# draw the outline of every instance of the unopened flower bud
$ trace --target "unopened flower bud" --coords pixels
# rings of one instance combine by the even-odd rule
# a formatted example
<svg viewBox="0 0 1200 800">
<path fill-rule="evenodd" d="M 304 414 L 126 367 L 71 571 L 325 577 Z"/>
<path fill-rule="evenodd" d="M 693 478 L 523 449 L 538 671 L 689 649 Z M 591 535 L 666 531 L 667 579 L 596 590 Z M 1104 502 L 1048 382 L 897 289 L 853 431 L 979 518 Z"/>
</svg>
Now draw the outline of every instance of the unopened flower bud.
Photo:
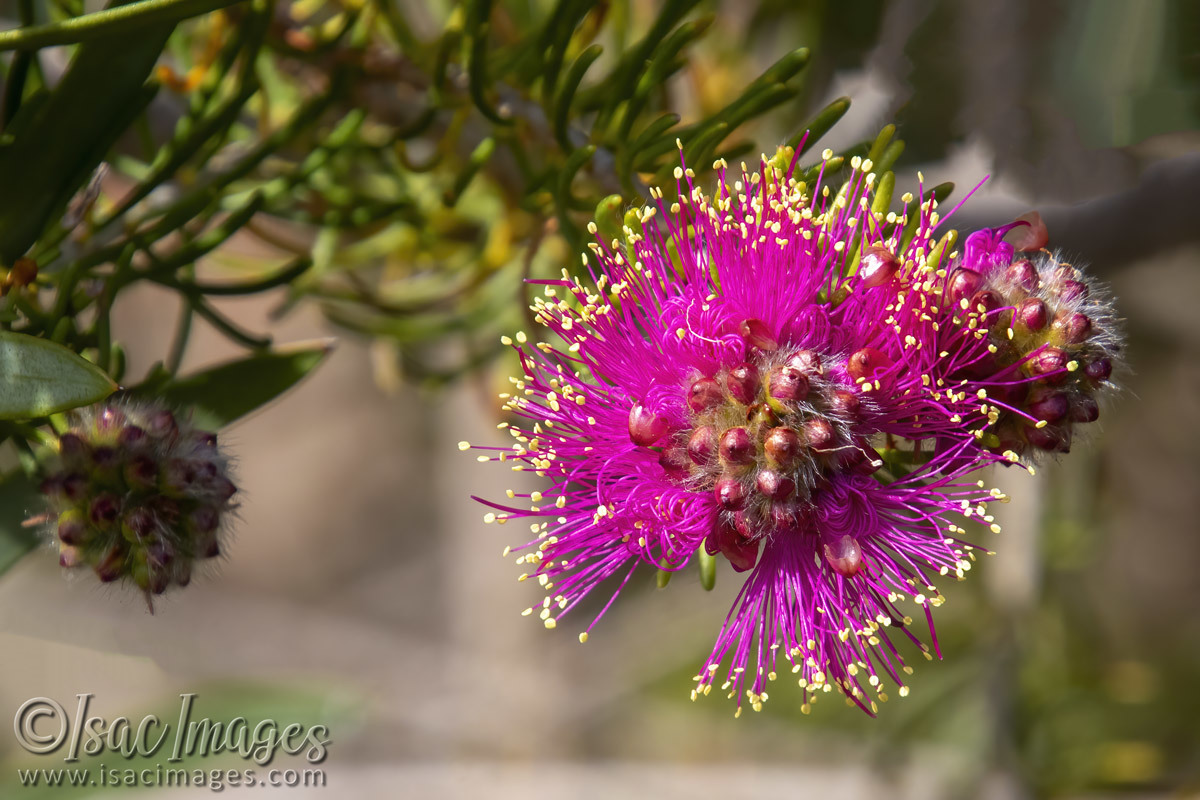
<svg viewBox="0 0 1200 800">
<path fill-rule="evenodd" d="M 657 413 L 641 403 L 635 403 L 630 410 L 628 420 L 629 435 L 634 444 L 641 446 L 650 446 L 667 434 L 669 427 L 669 422 L 667 418 Z"/>
<path fill-rule="evenodd" d="M 1084 371 L 1088 378 L 1097 383 L 1105 381 L 1111 377 L 1112 371 L 1112 363 L 1110 359 L 1105 357 L 1100 357 L 1088 362 L 1084 367 Z"/>
<path fill-rule="evenodd" d="M 1050 346 L 1045 346 L 1033 354 L 1026 364 L 1031 375 L 1039 376 L 1043 382 L 1054 384 L 1065 381 L 1069 358 L 1066 352 L 1059 348 Z"/>
<path fill-rule="evenodd" d="M 818 451 L 828 449 L 834 444 L 836 437 L 836 432 L 830 421 L 822 417 L 813 417 L 803 422 L 803 429 L 805 441 L 808 447 Z"/>
<path fill-rule="evenodd" d="M 144 443 L 147 438 L 146 432 L 141 428 L 135 425 L 127 425 L 118 433 L 117 442 L 118 447 L 128 449 L 132 449 Z"/>
<path fill-rule="evenodd" d="M 1022 259 L 1012 263 L 1006 270 L 1005 277 L 1010 284 L 1021 287 L 1028 292 L 1032 292 L 1038 287 L 1039 281 L 1037 270 L 1029 260 Z"/>
<path fill-rule="evenodd" d="M 742 465 L 751 463 L 754 459 L 755 453 L 754 443 L 746 429 L 741 427 L 735 427 L 727 430 L 721 435 L 719 450 L 721 459 L 729 464 Z"/>
<path fill-rule="evenodd" d="M 795 489 L 795 482 L 785 474 L 773 469 L 761 469 L 756 476 L 756 485 L 759 492 L 768 498 L 774 500 L 783 500 L 792 494 Z"/>
<path fill-rule="evenodd" d="M 690 476 L 692 463 L 686 449 L 682 447 L 669 447 L 663 449 L 659 455 L 659 463 L 671 478 L 678 481 L 686 480 Z"/>
<path fill-rule="evenodd" d="M 1030 393 L 1028 411 L 1035 419 L 1050 422 L 1056 422 L 1062 419 L 1067 415 L 1069 408 L 1069 402 L 1067 397 L 1063 392 L 1039 388 Z"/>
<path fill-rule="evenodd" d="M 958 268 L 951 276 L 948 286 L 949 298 L 956 307 L 963 300 L 974 296 L 982 284 L 983 279 L 981 274 L 973 270 L 965 268 Z"/>
<path fill-rule="evenodd" d="M 732 368 L 729 372 L 726 382 L 730 394 L 736 400 L 744 405 L 749 405 L 755 401 L 760 387 L 758 370 L 753 364 L 743 363 Z"/>
<path fill-rule="evenodd" d="M 1030 426 L 1025 428 L 1024 433 L 1026 441 L 1032 446 L 1046 451 L 1067 453 L 1070 449 L 1071 437 L 1069 430 L 1055 425 L 1047 425 L 1041 428 Z"/>
<path fill-rule="evenodd" d="M 847 362 L 847 372 L 855 381 L 872 378 L 880 371 L 891 366 L 891 360 L 883 353 L 875 348 L 861 348 L 851 355 Z"/>
<path fill-rule="evenodd" d="M 705 425 L 695 429 L 689 439 L 687 446 L 687 455 L 694 464 L 703 466 L 711 462 L 716 455 L 718 447 L 717 432 L 715 428 Z"/>
<path fill-rule="evenodd" d="M 778 349 L 778 342 L 764 323 L 757 319 L 747 319 L 740 324 L 739 331 L 748 344 L 764 352 L 770 352 Z"/>
<path fill-rule="evenodd" d="M 146 454 L 136 454 L 125 465 L 123 473 L 126 482 L 129 486 L 140 489 L 148 489 L 157 483 L 159 471 L 158 466 L 152 457 Z"/>
<path fill-rule="evenodd" d="M 121 502 L 115 495 L 106 492 L 98 495 L 90 502 L 88 517 L 91 523 L 98 527 L 106 527 L 115 521 L 120 512 Z"/>
<path fill-rule="evenodd" d="M 1075 398 L 1070 407 L 1070 418 L 1073 422 L 1084 423 L 1088 423 L 1096 421 L 1100 414 L 1099 406 L 1096 400 L 1089 395 L 1082 395 Z"/>
<path fill-rule="evenodd" d="M 88 525 L 82 513 L 74 508 L 59 514 L 57 521 L 57 536 L 66 545 L 78 545 L 83 543 L 87 537 L 88 531 Z"/>
<path fill-rule="evenodd" d="M 804 373 L 792 366 L 786 365 L 773 370 L 769 382 L 769 395 L 771 399 L 785 403 L 802 401 L 807 398 L 810 384 Z"/>
<path fill-rule="evenodd" d="M 863 251 L 858 269 L 858 274 L 864 287 L 869 288 L 883 286 L 892 280 L 899 270 L 901 261 L 887 248 L 880 245 L 873 245 L 868 247 Z"/>
<path fill-rule="evenodd" d="M 856 575 L 862 568 L 862 553 L 857 541 L 851 535 L 841 535 L 826 540 L 823 549 L 826 561 L 833 570 L 843 577 L 850 578 Z"/>
<path fill-rule="evenodd" d="M 714 495 L 721 507 L 727 510 L 738 510 L 744 505 L 746 495 L 745 489 L 740 480 L 732 476 L 722 476 L 714 483 Z"/>
<path fill-rule="evenodd" d="M 752 569 L 757 560 L 759 545 L 759 539 L 748 540 L 737 531 L 733 526 L 723 522 L 710 536 L 713 540 L 714 550 L 719 552 L 727 558 L 735 571 L 742 572 Z"/>
<path fill-rule="evenodd" d="M 112 582 L 117 580 L 125 574 L 125 564 L 127 552 L 123 544 L 116 542 L 106 549 L 94 565 L 94 570 L 98 578 L 103 582 Z"/>
<path fill-rule="evenodd" d="M 167 410 L 160 410 L 151 414 L 148 419 L 146 425 L 147 431 L 153 436 L 157 438 L 172 438 L 176 436 L 178 432 L 178 426 L 174 414 Z"/>
<path fill-rule="evenodd" d="M 719 384 L 713 378 L 703 377 L 692 383 L 689 389 L 688 400 L 688 406 L 695 413 L 700 414 L 721 404 L 724 400 L 724 394 Z"/>
<path fill-rule="evenodd" d="M 1028 331 L 1035 332 L 1044 329 L 1049 321 L 1049 312 L 1045 303 L 1037 298 L 1031 297 L 1026 299 L 1017 305 L 1013 315 L 1014 327 Z"/>
<path fill-rule="evenodd" d="M 969 309 L 985 315 L 989 315 L 994 311 L 1002 306 L 1003 302 L 1000 296 L 995 292 L 991 290 L 983 290 L 972 296 L 969 305 Z"/>
<path fill-rule="evenodd" d="M 1060 284 L 1058 292 L 1059 296 L 1063 302 L 1069 303 L 1084 299 L 1089 295 L 1089 290 L 1086 284 L 1076 280 L 1065 280 Z"/>
<path fill-rule="evenodd" d="M 1054 321 L 1053 330 L 1065 344 L 1079 344 L 1085 342 L 1091 332 L 1092 326 L 1091 321 L 1086 315 L 1076 312 L 1061 315 Z"/>
<path fill-rule="evenodd" d="M 847 389 L 839 389 L 832 392 L 829 397 L 829 408 L 831 412 L 845 420 L 853 422 L 860 420 L 861 410 L 861 402 L 857 394 Z"/>
<path fill-rule="evenodd" d="M 778 467 L 787 468 L 794 466 L 799 459 L 802 449 L 802 443 L 798 434 L 789 427 L 776 427 L 769 430 L 764 440 L 764 451 L 769 462 Z"/>
</svg>

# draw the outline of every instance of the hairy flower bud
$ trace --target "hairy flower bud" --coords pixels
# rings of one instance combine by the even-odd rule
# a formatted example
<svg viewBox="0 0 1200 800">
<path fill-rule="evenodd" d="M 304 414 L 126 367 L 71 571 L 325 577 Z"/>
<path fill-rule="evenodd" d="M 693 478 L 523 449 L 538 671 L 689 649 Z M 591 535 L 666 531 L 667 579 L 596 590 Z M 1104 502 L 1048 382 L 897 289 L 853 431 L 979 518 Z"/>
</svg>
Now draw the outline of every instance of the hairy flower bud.
<svg viewBox="0 0 1200 800">
<path fill-rule="evenodd" d="M 749 363 L 741 363 L 730 369 L 726 382 L 729 392 L 735 400 L 744 405 L 750 405 L 756 399 L 760 386 L 759 374 L 757 367 Z"/>
<path fill-rule="evenodd" d="M 692 383 L 689 390 L 688 403 L 690 409 L 697 414 L 702 413 L 716 406 L 724 401 L 724 393 L 718 383 L 713 378 L 704 377 Z"/>
<path fill-rule="evenodd" d="M 59 436 L 57 461 L 41 487 L 55 519 L 55 534 L 60 543 L 60 563 L 67 567 L 90 566 L 102 582 L 126 580 L 135 584 L 150 598 L 172 586 L 189 583 L 195 562 L 219 553 L 219 534 L 238 488 L 228 476 L 228 460 L 216 445 L 215 433 L 196 430 L 165 409 L 119 400 L 72 412 L 69 430 Z"/>
</svg>

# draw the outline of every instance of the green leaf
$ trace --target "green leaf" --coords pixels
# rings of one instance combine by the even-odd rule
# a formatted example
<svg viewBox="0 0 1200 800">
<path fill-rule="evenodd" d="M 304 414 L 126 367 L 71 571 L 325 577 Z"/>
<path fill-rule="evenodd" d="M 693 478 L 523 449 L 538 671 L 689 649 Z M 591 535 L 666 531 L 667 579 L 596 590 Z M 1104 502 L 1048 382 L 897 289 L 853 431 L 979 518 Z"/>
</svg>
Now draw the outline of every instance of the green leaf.
<svg viewBox="0 0 1200 800">
<path fill-rule="evenodd" d="M 38 545 L 38 537 L 34 528 L 23 527 L 23 522 L 40 508 L 41 499 L 35 482 L 20 469 L 0 479 L 0 574 L 4 573 L 23 556 Z"/>
<path fill-rule="evenodd" d="M 113 392 L 118 387 L 102 370 L 61 345 L 25 334 L 0 331 L 0 419 L 31 419 L 99 401 Z"/>
<path fill-rule="evenodd" d="M 333 349 L 334 339 L 323 339 L 296 343 L 229 362 L 173 382 L 154 394 L 169 403 L 194 409 L 196 423 L 219 429 L 277 398 L 315 369 Z M 134 393 L 144 393 L 141 386 Z"/>
</svg>

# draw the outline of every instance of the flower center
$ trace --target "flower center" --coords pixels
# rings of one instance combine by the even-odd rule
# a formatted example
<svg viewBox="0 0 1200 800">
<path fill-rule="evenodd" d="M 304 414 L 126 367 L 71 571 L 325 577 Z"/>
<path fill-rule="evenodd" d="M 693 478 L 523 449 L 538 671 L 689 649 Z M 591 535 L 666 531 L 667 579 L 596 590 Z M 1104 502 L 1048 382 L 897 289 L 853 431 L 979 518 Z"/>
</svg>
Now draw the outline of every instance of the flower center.
<svg viewBox="0 0 1200 800">
<path fill-rule="evenodd" d="M 699 376 L 683 389 L 687 400 L 690 426 L 666 439 L 659 460 L 672 480 L 695 491 L 711 491 L 722 508 L 722 521 L 747 540 L 756 539 L 776 529 L 800 529 L 813 493 L 828 472 L 869 460 L 866 442 L 856 440 L 850 426 L 861 418 L 860 398 L 851 383 L 852 363 L 833 361 L 812 350 L 795 348 L 765 349 L 753 346 L 748 360 L 710 375 Z"/>
</svg>

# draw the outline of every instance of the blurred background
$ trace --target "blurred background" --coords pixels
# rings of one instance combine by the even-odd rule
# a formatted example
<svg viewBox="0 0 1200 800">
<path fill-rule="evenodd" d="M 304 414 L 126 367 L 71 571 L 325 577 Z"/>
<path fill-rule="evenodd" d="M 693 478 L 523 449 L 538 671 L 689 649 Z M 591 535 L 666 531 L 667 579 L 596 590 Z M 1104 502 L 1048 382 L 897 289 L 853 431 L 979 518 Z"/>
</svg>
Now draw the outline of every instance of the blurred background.
<svg viewBox="0 0 1200 800">
<path fill-rule="evenodd" d="M 177 713 L 179 692 L 196 692 L 207 714 L 324 723 L 332 733 L 325 789 L 288 789 L 295 797 L 793 797 L 1006 798 L 1200 797 L 1200 531 L 1195 510 L 1200 464 L 1200 5 L 1190 0 L 903 0 L 855 3 L 727 0 L 687 12 L 714 21 L 654 101 L 690 122 L 719 109 L 782 55 L 802 45 L 812 49 L 801 87 L 787 101 L 742 124 L 741 134 L 767 153 L 840 95 L 854 104 L 819 145 L 845 151 L 894 120 L 907 148 L 895 167 L 900 190 L 915 190 L 918 169 L 928 182 L 956 181 L 955 199 L 991 175 L 953 221 L 964 232 L 1039 209 L 1057 246 L 1112 285 L 1129 334 L 1124 390 L 1067 458 L 1030 476 L 1010 469 L 991 476 L 1014 500 L 997 511 L 1005 532 L 984 542 L 998 552 L 950 590 L 938 626 L 945 660 L 918 664 L 910 697 L 884 705 L 877 720 L 832 701 L 801 717 L 798 698 L 781 686 L 761 713 L 733 719 L 733 705 L 715 697 L 692 704 L 687 693 L 738 587 L 726 569 L 710 594 L 687 572 L 659 592 L 650 571 L 637 578 L 582 647 L 569 626 L 552 632 L 518 614 L 541 597 L 500 554 L 508 541 L 467 495 L 500 496 L 515 476 L 459 451 L 456 442 L 504 444 L 496 399 L 512 366 L 496 356 L 498 333 L 524 326 L 518 277 L 577 262 L 565 220 L 546 225 L 539 206 L 513 202 L 500 166 L 472 181 L 454 219 L 426 218 L 447 240 L 430 245 L 413 219 L 364 231 L 275 218 L 234 236 L 196 267 L 201 276 L 234 277 L 280 259 L 280 237 L 323 251 L 338 275 L 298 300 L 289 288 L 214 303 L 230 320 L 282 342 L 337 335 L 338 347 L 324 365 L 288 395 L 226 432 L 244 492 L 237 532 L 218 570 L 148 611 L 140 595 L 98 586 L 89 574 L 65 581 L 50 551 L 31 553 L 0 579 L 0 710 L 46 695 L 71 708 L 77 693 L 94 692 L 93 710 L 109 717 Z M 141 375 L 160 357 L 176 326 L 178 297 L 148 284 L 123 293 L 113 311 L 114 338 L 127 343 L 129 374 Z M 422 307 L 432 265 L 488 262 L 484 300 L 453 284 Z M 365 86 L 358 100 L 373 116 L 417 114 L 402 81 Z M 236 343 L 198 322 L 182 370 L 202 367 L 237 354 Z M 184 76 L 189 63 L 216 35 L 208 18 L 189 22 L 163 62 Z M 417 37 L 434 35 L 456 11 L 451 5 L 395 2 Z M 656 21 L 662 4 L 615 1 L 604 6 L 633 40 Z M 42 764 L 0 736 L 0 795 L 23 796 L 13 768 Z M 491 17 L 496 33 L 550 13 L 552 4 L 497 2 Z M 435 126 L 405 156 L 422 159 L 458 133 Z M 183 796 L 198 790 L 155 790 L 142 795 Z M 628 41 L 611 33 L 609 56 Z M 15 21 L 17 2 L 0 6 Z"/>
</svg>

